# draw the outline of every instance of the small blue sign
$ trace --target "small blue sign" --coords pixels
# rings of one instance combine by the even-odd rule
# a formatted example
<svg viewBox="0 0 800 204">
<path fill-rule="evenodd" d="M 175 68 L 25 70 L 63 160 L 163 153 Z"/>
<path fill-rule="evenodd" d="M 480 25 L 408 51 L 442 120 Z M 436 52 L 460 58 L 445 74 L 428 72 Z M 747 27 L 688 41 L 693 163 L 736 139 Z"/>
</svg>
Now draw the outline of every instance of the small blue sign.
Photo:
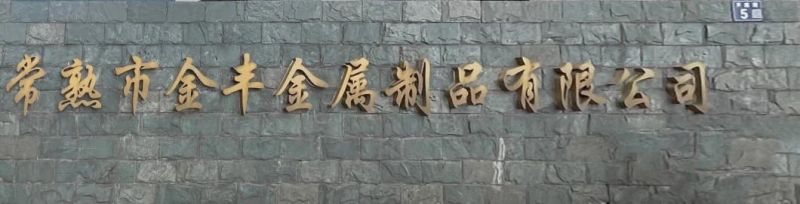
<svg viewBox="0 0 800 204">
<path fill-rule="evenodd" d="M 763 21 L 763 0 L 732 0 L 731 4 L 733 21 L 750 22 L 759 21 Z"/>
</svg>

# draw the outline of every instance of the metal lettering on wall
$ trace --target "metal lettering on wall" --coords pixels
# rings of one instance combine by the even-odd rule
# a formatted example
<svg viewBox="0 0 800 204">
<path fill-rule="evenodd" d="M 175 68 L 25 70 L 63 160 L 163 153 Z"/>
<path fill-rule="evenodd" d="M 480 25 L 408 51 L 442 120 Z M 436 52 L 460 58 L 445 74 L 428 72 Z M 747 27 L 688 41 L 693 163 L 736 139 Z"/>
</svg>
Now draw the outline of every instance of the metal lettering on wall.
<svg viewBox="0 0 800 204">
<path fill-rule="evenodd" d="M 552 71 L 557 76 L 555 104 L 561 110 L 584 111 L 592 104 L 599 105 L 607 102 L 606 98 L 595 92 L 595 66 L 588 61 L 574 65 L 568 62 Z M 393 99 L 394 104 L 404 109 L 418 109 L 423 116 L 431 113 L 432 100 L 430 76 L 431 63 L 426 59 L 422 59 L 414 66 L 404 61 L 397 65 L 394 72 L 396 80 L 382 92 Z M 672 97 L 674 103 L 686 105 L 689 110 L 701 114 L 709 111 L 706 66 L 701 61 L 675 67 L 681 72 L 677 75 L 667 78 L 669 84 L 665 89 Z M 60 73 L 69 83 L 60 91 L 65 98 L 56 106 L 60 112 L 67 107 L 78 108 L 82 106 L 101 109 L 100 94 L 94 87 L 98 81 L 92 65 L 85 64 L 77 58 Z M 329 106 L 333 107 L 342 102 L 348 109 L 355 105 L 366 112 L 374 112 L 376 92 L 369 89 L 366 74 L 370 61 L 362 57 L 346 63 L 340 84 Z M 497 80 L 501 89 L 518 92 L 518 104 L 524 111 L 535 112 L 540 106 L 540 80 L 536 73 L 541 64 L 521 56 L 518 60 L 519 66 L 503 70 Z M 318 77 L 303 65 L 302 59 L 294 57 L 274 94 L 278 96 L 288 93 L 286 112 L 312 109 L 313 104 L 308 101 L 310 95 L 305 83 L 320 88 L 328 88 L 328 83 Z M 454 83 L 447 89 L 450 107 L 455 109 L 462 105 L 483 105 L 488 94 L 486 85 L 478 83 L 484 68 L 477 62 L 472 62 L 458 67 L 454 70 Z M 217 82 L 203 74 L 202 70 L 194 65 L 191 57 L 186 57 L 180 69 L 164 95 L 170 95 L 177 87 L 178 95 L 175 111 L 191 109 L 200 110 L 202 106 L 198 99 L 200 95 L 195 80 L 199 80 L 202 85 L 214 89 L 218 88 Z M 35 81 L 45 76 L 44 70 L 38 66 L 41 59 L 37 56 L 25 55 L 17 66 L 18 75 L 12 78 L 6 86 L 6 90 L 11 91 L 15 84 L 19 87 L 14 98 L 16 102 L 23 100 L 23 115 L 27 114 L 30 106 L 39 99 L 39 91 L 34 86 Z M 654 78 L 656 73 L 653 69 L 645 68 L 628 69 L 622 68 L 616 70 L 614 79 L 610 84 L 622 86 L 622 100 L 619 105 L 624 108 L 650 108 L 651 98 L 637 86 L 642 81 Z M 133 64 L 115 68 L 115 75 L 131 72 L 130 76 L 125 76 L 124 95 L 131 95 L 131 112 L 135 114 L 139 100 L 147 100 L 150 78 L 142 71 L 160 68 L 156 61 L 145 62 L 141 57 L 133 55 Z M 265 89 L 264 83 L 255 81 L 257 64 L 253 62 L 249 53 L 243 53 L 243 63 L 233 68 L 235 84 L 221 90 L 224 96 L 240 91 L 241 114 L 246 114 L 250 89 Z"/>
</svg>

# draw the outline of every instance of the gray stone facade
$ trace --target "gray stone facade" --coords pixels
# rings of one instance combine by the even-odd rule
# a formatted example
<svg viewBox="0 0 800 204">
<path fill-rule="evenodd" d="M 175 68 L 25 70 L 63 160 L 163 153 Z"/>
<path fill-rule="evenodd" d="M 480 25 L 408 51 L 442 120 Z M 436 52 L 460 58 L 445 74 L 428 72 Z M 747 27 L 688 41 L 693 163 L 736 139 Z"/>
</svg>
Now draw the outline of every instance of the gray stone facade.
<svg viewBox="0 0 800 204">
<path fill-rule="evenodd" d="M 48 74 L 35 85 L 43 93 L 25 117 L 21 105 L 13 102 L 14 92 L 0 92 L 0 203 L 583 203 L 800 203 L 800 47 L 800 2 L 766 0 L 764 23 L 732 23 L 729 2 L 713 1 L 308 1 L 270 1 L 181 3 L 154 1 L 0 1 L 0 85 L 16 75 L 15 67 L 25 53 L 43 56 L 41 66 Z M 427 117 L 395 107 L 388 96 L 379 96 L 374 114 L 327 105 L 337 90 L 344 62 L 362 56 L 370 59 L 369 88 L 379 92 L 393 83 L 393 67 L 401 60 L 429 59 L 432 64 L 433 113 Z M 250 52 L 258 66 L 256 79 L 265 83 L 267 89 L 251 91 L 248 115 L 239 115 L 239 96 L 223 96 L 218 89 L 201 88 L 202 111 L 175 113 L 176 95 L 164 96 L 185 55 L 195 58 L 195 64 L 223 87 L 230 86 L 243 52 Z M 610 99 L 610 103 L 581 112 L 556 110 L 553 100 L 555 68 L 564 62 L 581 63 L 590 60 L 597 66 L 596 92 Z M 672 104 L 665 89 L 666 77 L 676 74 L 672 67 L 699 60 L 709 65 L 710 112 L 702 115 L 692 114 L 682 105 Z M 61 88 L 67 83 L 58 73 L 75 57 L 95 66 L 104 108 L 57 111 Z M 302 113 L 284 113 L 285 97 L 272 96 L 291 58 L 302 57 L 307 67 L 334 87 L 322 90 L 310 88 L 313 110 Z M 517 93 L 501 91 L 495 82 L 502 69 L 513 67 L 522 55 L 543 64 L 536 74 L 543 80 L 541 110 L 531 114 L 517 108 Z M 452 82 L 452 67 L 477 60 L 485 67 L 480 82 L 490 88 L 486 105 L 448 109 L 445 92 Z M 132 53 L 160 63 L 161 69 L 144 71 L 152 78 L 150 99 L 139 104 L 137 115 L 130 114 L 130 98 L 123 96 L 124 77 L 114 75 L 113 67 L 128 64 Z M 658 76 L 639 85 L 653 100 L 650 109 L 620 109 L 620 87 L 609 85 L 615 68 L 655 68 Z"/>
</svg>

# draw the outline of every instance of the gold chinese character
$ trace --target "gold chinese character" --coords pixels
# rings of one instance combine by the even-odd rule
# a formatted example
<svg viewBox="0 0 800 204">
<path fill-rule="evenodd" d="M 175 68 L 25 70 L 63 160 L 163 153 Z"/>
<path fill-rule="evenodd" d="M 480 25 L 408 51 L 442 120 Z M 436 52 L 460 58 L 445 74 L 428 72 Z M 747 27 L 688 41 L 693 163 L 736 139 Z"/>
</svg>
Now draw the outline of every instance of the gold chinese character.
<svg viewBox="0 0 800 204">
<path fill-rule="evenodd" d="M 18 74 L 9 81 L 6 85 L 6 91 L 9 92 L 14 85 L 18 85 L 19 88 L 17 93 L 14 98 L 17 103 L 24 98 L 23 107 L 23 115 L 27 115 L 29 106 L 36 102 L 39 98 L 39 90 L 34 87 L 35 80 L 42 78 L 46 74 L 44 70 L 37 66 L 40 61 L 40 57 L 34 56 L 24 55 L 24 58 L 17 64 L 16 69 Z"/>
<path fill-rule="evenodd" d="M 132 93 L 132 113 L 135 114 L 136 113 L 137 105 L 139 99 L 146 100 L 149 94 L 149 84 L 150 80 L 148 76 L 141 73 L 142 69 L 158 69 L 158 62 L 152 61 L 146 63 L 142 63 L 142 59 L 138 56 L 132 55 L 133 64 L 115 68 L 115 74 L 120 75 L 124 73 L 129 71 L 133 71 L 133 77 L 129 76 L 126 76 L 126 83 L 123 89 L 124 96 L 128 96 Z"/>
<path fill-rule="evenodd" d="M 194 79 L 199 79 L 204 86 L 212 88 L 217 88 L 217 83 L 213 80 L 205 76 L 197 67 L 192 64 L 193 60 L 191 57 L 186 57 L 184 62 L 175 79 L 165 95 L 170 95 L 176 88 L 179 83 L 181 84 L 180 88 L 178 91 L 178 103 L 175 109 L 178 111 L 182 111 L 186 109 L 201 109 L 202 105 L 197 100 L 200 94 Z M 187 74 L 187 72 L 191 72 L 191 74 Z"/>
<path fill-rule="evenodd" d="M 242 65 L 235 67 L 234 69 L 239 75 L 235 76 L 234 81 L 238 83 L 224 89 L 223 92 L 224 95 L 228 95 L 232 93 L 237 91 L 241 91 L 241 102 L 242 114 L 246 114 L 247 110 L 249 89 L 262 89 L 265 87 L 263 83 L 259 82 L 249 82 L 255 77 L 254 72 L 257 67 L 257 63 L 251 62 L 250 53 L 244 53 Z"/>
<path fill-rule="evenodd" d="M 345 72 L 342 77 L 342 81 L 336 94 L 330 105 L 332 107 L 339 103 L 344 95 L 344 103 L 349 109 L 353 104 L 357 104 L 363 110 L 369 113 L 373 113 L 373 107 L 376 93 L 372 90 L 368 90 L 368 82 L 365 73 L 368 69 L 369 61 L 365 58 L 361 58 L 351 61 L 345 65 Z"/>
<path fill-rule="evenodd" d="M 519 90 L 520 93 L 519 98 L 519 102 L 522 108 L 530 112 L 534 112 L 538 109 L 539 97 L 539 89 L 540 85 L 538 77 L 535 75 L 534 71 L 539 68 L 540 64 L 538 62 L 532 61 L 525 57 L 522 57 L 517 59 L 520 66 L 508 69 L 500 74 L 501 88 L 507 91 L 512 91 Z M 517 81 L 510 85 L 506 82 L 515 76 Z"/>
<path fill-rule="evenodd" d="M 420 71 L 414 68 L 409 66 L 408 62 L 404 61 L 397 67 L 395 67 L 395 73 L 397 80 L 388 88 L 384 90 L 384 94 L 390 96 L 394 95 L 394 103 L 402 108 L 407 110 L 415 105 L 425 115 L 430 115 L 430 108 L 431 98 L 429 89 L 430 63 L 427 59 L 422 59 L 420 65 Z M 418 103 L 416 98 L 418 94 L 422 95 L 423 99 L 421 103 Z"/>
<path fill-rule="evenodd" d="M 589 62 L 581 64 L 574 68 L 571 63 L 567 63 L 555 71 L 560 75 L 558 80 L 559 88 L 558 97 L 556 101 L 560 109 L 567 110 L 571 107 L 573 110 L 580 111 L 584 110 L 590 103 L 598 104 L 598 105 L 606 103 L 606 99 L 597 95 L 593 92 L 594 87 L 592 83 L 594 77 L 595 67 Z"/>
<path fill-rule="evenodd" d="M 694 62 L 678 68 L 684 72 L 679 75 L 674 77 L 669 77 L 668 80 L 671 84 L 667 89 L 672 96 L 675 102 L 686 105 L 689 109 L 696 113 L 704 113 L 708 111 L 708 91 L 706 87 L 706 65 L 700 62 Z"/>
<path fill-rule="evenodd" d="M 614 81 L 614 85 L 622 85 L 623 87 L 622 95 L 624 99 L 622 103 L 623 107 L 628 108 L 634 107 L 636 106 L 644 108 L 648 108 L 650 105 L 650 97 L 645 94 L 639 90 L 638 86 L 638 82 L 649 79 L 653 78 L 655 74 L 654 70 L 645 68 L 639 68 L 634 70 L 638 73 L 636 75 L 632 75 L 628 69 L 623 68 L 621 69 L 617 69 L 615 74 Z"/>
<path fill-rule="evenodd" d="M 450 86 L 449 92 L 450 104 L 452 108 L 456 108 L 460 105 L 468 103 L 471 105 L 483 104 L 488 91 L 486 86 L 480 85 L 474 87 L 468 86 L 470 84 L 476 81 L 482 72 L 482 67 L 478 62 L 474 62 L 460 66 L 459 66 L 454 74 L 454 84 Z"/>
<path fill-rule="evenodd" d="M 93 66 L 89 64 L 85 66 L 87 70 L 85 78 L 81 79 L 84 66 L 82 61 L 76 58 L 71 65 L 62 69 L 61 76 L 68 79 L 68 85 L 62 89 L 61 93 L 65 99 L 59 102 L 58 107 L 59 111 L 63 111 L 68 106 L 75 108 L 82 106 L 98 109 L 102 106 L 100 101 L 101 93 L 94 88 L 97 81 L 96 76 L 93 71 Z M 83 99 L 88 93 L 89 100 L 85 100 Z"/>
<path fill-rule="evenodd" d="M 306 90 L 306 86 L 304 81 L 308 80 L 312 86 L 323 88 L 327 88 L 328 84 L 324 81 L 318 78 L 305 67 L 302 64 L 302 59 L 298 58 L 294 58 L 291 63 L 287 72 L 282 81 L 279 89 L 273 95 L 279 96 L 283 94 L 283 92 L 288 92 L 289 95 L 287 100 L 289 105 L 285 109 L 286 111 L 291 112 L 300 109 L 311 109 L 312 105 L 306 101 L 310 94 Z"/>
</svg>

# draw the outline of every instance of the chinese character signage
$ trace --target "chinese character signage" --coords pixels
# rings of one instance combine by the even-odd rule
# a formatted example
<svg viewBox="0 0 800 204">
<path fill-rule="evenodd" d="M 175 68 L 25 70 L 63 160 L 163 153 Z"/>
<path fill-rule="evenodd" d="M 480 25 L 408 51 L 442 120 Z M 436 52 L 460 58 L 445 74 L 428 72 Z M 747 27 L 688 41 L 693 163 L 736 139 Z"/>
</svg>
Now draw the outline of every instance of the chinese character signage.
<svg viewBox="0 0 800 204">
<path fill-rule="evenodd" d="M 550 71 L 541 69 L 538 61 L 520 56 L 516 67 L 503 68 L 497 80 L 499 88 L 515 95 L 518 100 L 514 103 L 522 110 L 534 112 L 541 107 L 542 74 L 554 76 L 554 99 L 556 107 L 565 111 L 585 111 L 591 106 L 607 104 L 607 97 L 596 91 L 596 75 L 597 70 L 590 60 L 576 64 L 568 62 Z M 395 79 L 392 84 L 383 89 L 384 96 L 391 98 L 395 106 L 425 115 L 430 115 L 433 98 L 432 90 L 445 89 L 450 108 L 455 109 L 464 106 L 484 105 L 489 92 L 489 84 L 481 83 L 484 67 L 478 62 L 471 62 L 455 67 L 452 73 L 454 82 L 448 87 L 431 87 L 431 63 L 423 58 L 413 64 L 402 60 L 392 71 Z M 356 107 L 367 113 L 375 112 L 375 102 L 379 95 L 367 80 L 370 62 L 363 57 L 344 63 L 338 86 L 328 105 L 334 107 L 341 105 L 349 109 Z M 100 100 L 101 94 L 95 87 L 99 82 L 94 66 L 76 58 L 61 70 L 61 75 L 68 83 L 60 90 L 63 98 L 57 105 L 58 110 L 85 108 L 100 109 L 102 105 Z M 676 66 L 677 73 L 667 78 L 668 83 L 665 90 L 672 98 L 674 103 L 685 105 L 689 111 L 704 114 L 709 111 L 706 66 L 701 61 Z M 308 85 L 321 89 L 328 88 L 329 84 L 304 65 L 302 58 L 293 58 L 273 94 L 277 96 L 286 95 L 285 111 L 290 112 L 314 109 L 313 101 L 309 99 L 313 92 Z M 200 102 L 200 90 L 217 90 L 221 87 L 216 80 L 206 75 L 202 67 L 195 66 L 192 58 L 187 56 L 164 94 L 168 96 L 177 91 L 175 111 L 201 110 L 203 106 Z M 31 105 L 39 99 L 39 91 L 34 84 L 47 74 L 39 65 L 40 56 L 24 55 L 16 67 L 17 73 L 6 85 L 6 91 L 14 91 L 14 102 L 22 102 L 23 115 L 27 115 Z M 657 76 L 656 70 L 648 68 L 620 68 L 615 71 L 612 84 L 618 86 L 621 91 L 619 106 L 625 108 L 650 108 L 652 99 L 638 85 Z M 125 75 L 124 96 L 131 99 L 131 113 L 136 114 L 138 101 L 147 100 L 151 82 L 147 72 L 159 68 L 158 61 L 149 61 L 133 54 L 130 64 L 115 68 L 115 75 Z M 233 67 L 233 84 L 220 90 L 224 96 L 239 92 L 241 113 L 246 115 L 248 108 L 249 92 L 266 88 L 257 76 L 258 66 L 247 52 L 242 54 L 242 63 Z"/>
</svg>

